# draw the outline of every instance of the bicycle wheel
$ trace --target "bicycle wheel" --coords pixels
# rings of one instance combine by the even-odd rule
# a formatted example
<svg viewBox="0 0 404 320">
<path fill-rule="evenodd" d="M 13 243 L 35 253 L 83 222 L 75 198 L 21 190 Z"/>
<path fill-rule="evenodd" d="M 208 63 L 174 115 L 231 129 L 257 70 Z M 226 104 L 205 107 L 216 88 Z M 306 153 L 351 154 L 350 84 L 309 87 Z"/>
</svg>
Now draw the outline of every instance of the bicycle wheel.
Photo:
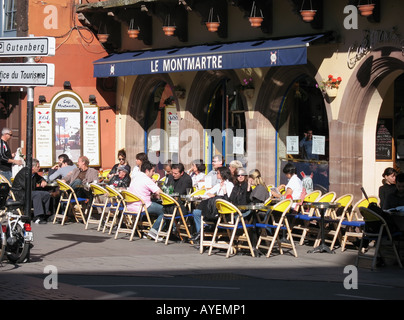
<svg viewBox="0 0 404 320">
<path fill-rule="evenodd" d="M 6 255 L 8 260 L 13 263 L 19 263 L 23 262 L 28 256 L 30 249 L 30 243 L 26 242 L 24 238 L 24 229 L 22 225 L 16 221 L 11 221 L 11 227 L 12 231 L 7 229 L 7 238 L 11 237 L 10 236 L 10 231 L 13 232 L 13 241 L 7 241 Z"/>
</svg>

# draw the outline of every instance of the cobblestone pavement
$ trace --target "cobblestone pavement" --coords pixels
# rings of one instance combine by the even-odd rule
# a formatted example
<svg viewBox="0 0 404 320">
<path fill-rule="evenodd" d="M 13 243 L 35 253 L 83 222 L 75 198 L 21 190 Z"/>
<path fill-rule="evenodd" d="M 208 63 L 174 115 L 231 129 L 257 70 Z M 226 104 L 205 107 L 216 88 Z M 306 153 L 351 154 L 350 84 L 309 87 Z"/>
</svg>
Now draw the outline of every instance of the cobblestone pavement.
<svg viewBox="0 0 404 320">
<path fill-rule="evenodd" d="M 188 243 L 170 243 L 166 245 L 149 240 L 136 238 L 131 243 L 126 236 L 120 235 L 116 241 L 113 235 L 97 232 L 93 226 L 87 231 L 82 223 L 71 223 L 64 226 L 49 223 L 45 225 L 33 225 L 34 239 L 34 246 L 31 250 L 30 262 L 14 265 L 4 261 L 0 267 L 0 300 L 29 299 L 45 300 L 50 299 L 60 300 L 71 299 L 98 299 L 107 298 L 106 293 L 83 287 L 78 291 L 74 285 L 59 283 L 58 290 L 46 290 L 44 284 L 54 268 L 59 275 L 91 275 L 151 277 L 170 277 L 182 275 L 189 275 L 201 277 L 226 277 L 235 280 L 245 277 L 251 277 L 263 279 L 337 282 L 342 283 L 347 275 L 343 269 L 348 265 L 354 265 L 356 252 L 353 248 L 342 253 L 337 247 L 335 254 L 321 253 L 307 253 L 309 246 L 297 246 L 298 252 L 297 259 L 290 254 L 256 258 L 246 255 L 237 255 L 228 259 L 222 254 L 215 254 L 209 257 L 207 253 L 202 254 Z M 404 291 L 404 272 L 392 261 L 387 260 L 387 266 L 371 271 L 365 262 L 364 267 L 359 269 L 358 282 L 372 285 L 402 287 Z"/>
</svg>

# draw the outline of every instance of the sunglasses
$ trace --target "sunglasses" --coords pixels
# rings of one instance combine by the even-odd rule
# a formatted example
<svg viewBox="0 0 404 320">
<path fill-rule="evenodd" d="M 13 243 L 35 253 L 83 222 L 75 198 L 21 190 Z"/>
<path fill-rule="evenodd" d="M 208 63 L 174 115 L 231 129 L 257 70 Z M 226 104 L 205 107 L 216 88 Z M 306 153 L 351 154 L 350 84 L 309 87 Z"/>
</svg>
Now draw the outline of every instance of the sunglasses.
<svg viewBox="0 0 404 320">
<path fill-rule="evenodd" d="M 126 159 L 124 158 L 119 158 L 118 157 L 119 161 L 124 161 Z"/>
</svg>

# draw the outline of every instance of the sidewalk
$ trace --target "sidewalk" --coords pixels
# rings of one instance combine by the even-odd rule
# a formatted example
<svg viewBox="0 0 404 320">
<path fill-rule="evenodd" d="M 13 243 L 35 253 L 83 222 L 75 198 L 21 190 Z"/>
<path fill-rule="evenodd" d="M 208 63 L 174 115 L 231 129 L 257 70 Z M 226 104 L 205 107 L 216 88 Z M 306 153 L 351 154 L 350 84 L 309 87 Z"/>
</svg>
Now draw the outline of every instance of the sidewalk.
<svg viewBox="0 0 404 320">
<path fill-rule="evenodd" d="M 202 254 L 188 243 L 171 243 L 167 246 L 150 240 L 136 238 L 131 242 L 121 234 L 116 241 L 113 235 L 97 232 L 94 226 L 86 231 L 82 223 L 71 223 L 64 226 L 50 223 L 45 225 L 33 224 L 34 246 L 31 250 L 31 262 L 15 266 L 4 260 L 0 270 L 0 299 L 22 298 L 34 295 L 38 299 L 92 299 L 101 294 L 97 291 L 83 288 L 78 294 L 73 286 L 64 285 L 64 290 L 57 290 L 59 295 L 43 289 L 44 280 L 49 273 L 44 271 L 46 267 L 55 266 L 59 274 L 148 276 L 169 277 L 180 275 L 193 275 L 203 277 L 226 277 L 235 278 L 244 276 L 265 279 L 274 279 L 308 281 L 343 282 L 347 275 L 344 271 L 345 266 L 355 264 L 356 250 L 350 249 L 342 253 L 338 248 L 335 254 L 319 253 L 307 253 L 310 247 L 297 245 L 298 259 L 290 254 L 256 258 L 246 255 L 238 255 L 226 259 L 223 253 L 210 256 L 206 253 Z M 368 267 L 359 269 L 358 276 L 359 283 L 400 287 L 404 287 L 404 271 L 391 261 L 386 266 L 374 271 Z"/>
</svg>

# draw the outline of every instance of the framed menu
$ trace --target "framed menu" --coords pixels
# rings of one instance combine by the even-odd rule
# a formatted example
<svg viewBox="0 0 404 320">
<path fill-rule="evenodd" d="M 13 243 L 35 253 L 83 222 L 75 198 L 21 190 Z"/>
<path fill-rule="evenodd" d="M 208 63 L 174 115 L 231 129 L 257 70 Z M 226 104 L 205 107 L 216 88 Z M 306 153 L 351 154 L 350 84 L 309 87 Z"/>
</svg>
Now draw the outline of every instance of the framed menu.
<svg viewBox="0 0 404 320">
<path fill-rule="evenodd" d="M 87 156 L 90 162 L 90 166 L 100 166 L 100 133 L 99 108 L 96 104 L 84 103 L 80 97 L 72 91 L 66 90 L 58 93 L 53 97 L 51 102 L 42 104 L 35 106 L 35 128 L 34 132 L 35 136 L 35 156 L 40 162 L 42 168 L 54 166 L 60 154 L 67 154 L 72 161 L 76 162 L 81 155 Z"/>
<path fill-rule="evenodd" d="M 376 160 L 383 161 L 393 161 L 394 153 L 393 127 L 393 119 L 389 118 L 379 118 L 377 123 L 376 134 Z"/>
</svg>

